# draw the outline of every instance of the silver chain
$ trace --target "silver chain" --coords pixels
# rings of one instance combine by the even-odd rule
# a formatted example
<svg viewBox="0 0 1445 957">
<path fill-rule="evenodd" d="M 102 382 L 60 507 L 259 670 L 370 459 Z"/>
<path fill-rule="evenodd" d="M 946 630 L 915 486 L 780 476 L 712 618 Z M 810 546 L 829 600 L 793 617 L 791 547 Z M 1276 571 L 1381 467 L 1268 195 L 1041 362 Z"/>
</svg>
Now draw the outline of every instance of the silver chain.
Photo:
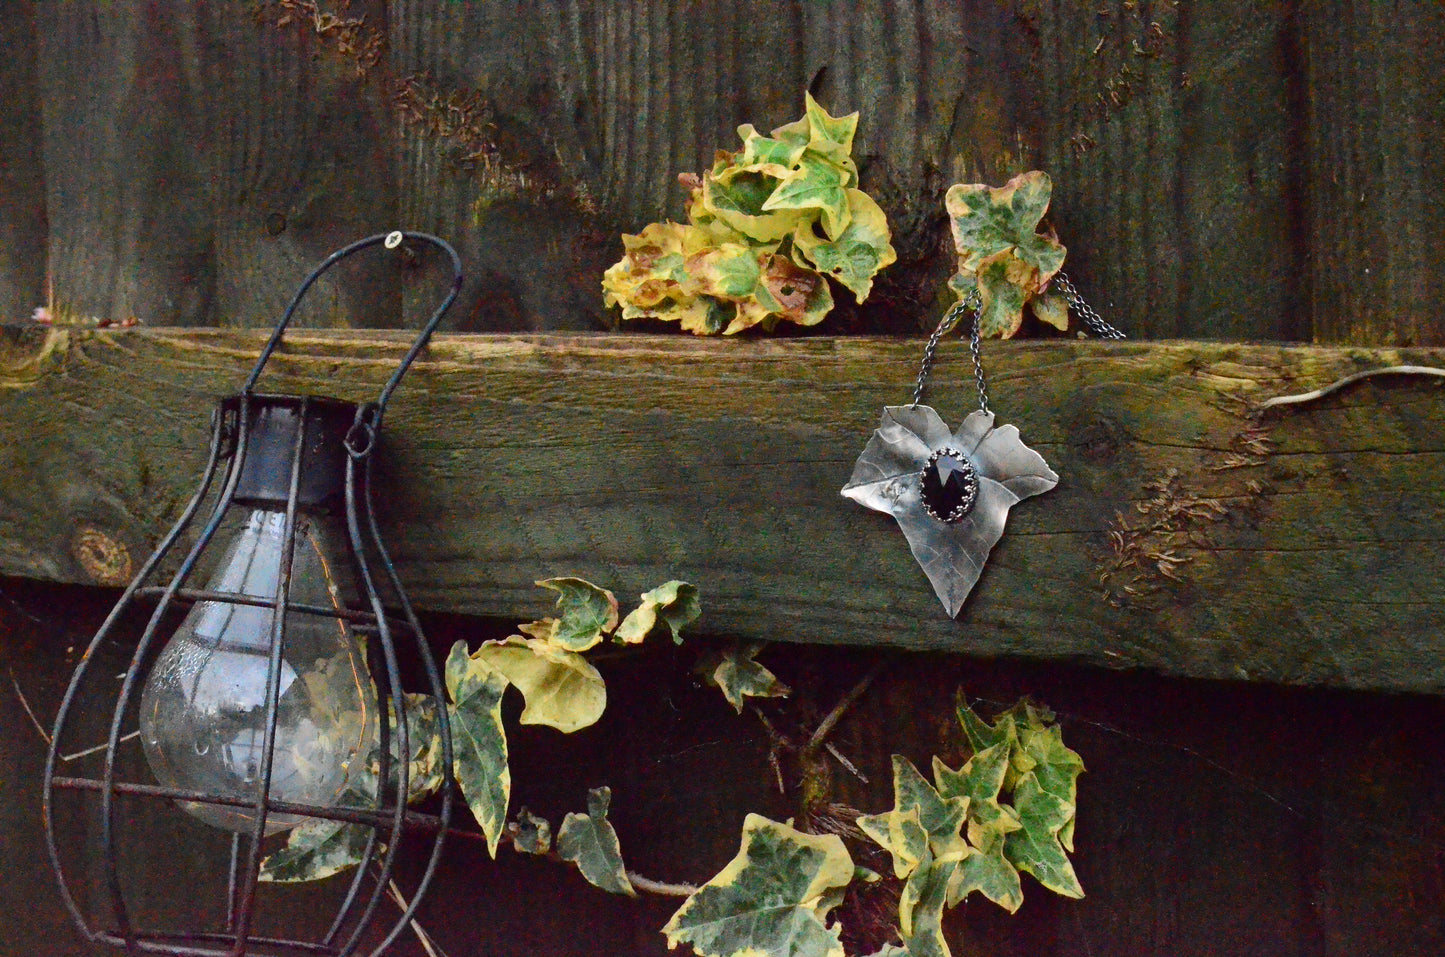
<svg viewBox="0 0 1445 957">
<path fill-rule="evenodd" d="M 981 352 L 981 297 L 976 287 L 947 312 L 927 342 L 911 405 L 920 405 L 936 359 L 936 351 L 941 340 L 969 310 L 973 312 L 970 345 L 980 411 L 989 413 L 987 387 Z M 1117 340 L 1128 338 L 1124 333 L 1104 320 L 1083 298 L 1066 274 L 1059 272 L 1054 278 L 1069 305 L 1075 309 L 1083 319 L 1086 328 L 1098 338 Z"/>
</svg>

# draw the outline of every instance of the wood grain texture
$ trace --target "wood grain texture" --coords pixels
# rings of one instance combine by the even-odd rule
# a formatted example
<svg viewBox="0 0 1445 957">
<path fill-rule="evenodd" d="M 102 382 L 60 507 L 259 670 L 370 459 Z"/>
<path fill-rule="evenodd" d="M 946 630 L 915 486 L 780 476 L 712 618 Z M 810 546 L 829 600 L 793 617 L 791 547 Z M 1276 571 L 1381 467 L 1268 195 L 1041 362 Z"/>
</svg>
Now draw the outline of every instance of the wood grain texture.
<svg viewBox="0 0 1445 957">
<path fill-rule="evenodd" d="M 45 249 L 47 238 L 44 167 L 41 161 L 41 122 L 35 75 L 33 0 L 21 0 L 7 10 L 7 16 L 0 21 L 0 49 L 7 51 L 0 63 L 0 140 L 5 146 L 0 152 L 0 316 L 4 322 L 19 322 L 30 316 L 36 307 L 46 304 Z"/>
<path fill-rule="evenodd" d="M 471 277 L 457 316 L 465 331 L 599 329 L 617 321 L 602 309 L 597 277 L 620 253 L 618 233 L 684 214 L 677 174 L 702 169 L 745 121 L 765 130 L 798 117 L 805 88 L 832 110 L 862 112 L 855 149 L 865 186 L 887 210 L 900 256 L 862 308 L 842 297 L 827 332 L 913 332 L 942 310 L 953 259 L 941 197 L 952 182 L 1002 182 L 1020 170 L 1046 168 L 1056 179 L 1055 219 L 1080 288 L 1112 319 L 1138 336 L 1440 344 L 1441 207 L 1434 184 L 1445 171 L 1439 70 L 1445 13 L 1428 1 L 1359 4 L 1337 17 L 1327 6 L 1255 0 L 1186 5 L 1163 0 L 939 2 L 935 0 L 767 0 L 741 16 L 715 0 L 463 5 L 447 0 L 373 0 L 315 8 L 354 24 L 377 58 L 360 57 L 337 29 L 278 0 L 238 7 L 212 0 L 169 12 L 163 5 L 34 0 L 31 31 L 16 17 L 12 26 L 39 66 L 31 101 L 42 116 L 50 259 L 58 305 L 77 316 L 171 324 L 260 325 L 273 315 L 304 268 L 349 239 L 398 224 L 438 232 L 458 245 Z M 321 289 L 314 325 L 394 326 L 422 305 L 392 277 L 363 270 Z M 422 123 L 407 119 L 421 101 L 436 107 Z M 462 101 L 473 123 L 455 124 Z M 27 97 L 6 101 L 21 116 Z"/>
<path fill-rule="evenodd" d="M 837 495 L 884 404 L 906 401 L 919 352 L 917 341 L 696 342 L 674 337 L 446 337 L 432 347 L 394 406 L 384 471 L 389 540 L 422 607 L 510 617 L 540 613 L 548 601 L 533 579 L 573 573 L 633 594 L 675 575 L 701 585 L 709 631 L 806 642 L 862 643 L 1146 667 L 1193 676 L 1422 691 L 1445 689 L 1440 640 L 1445 604 L 1440 577 L 1445 496 L 1435 479 L 1445 444 L 1438 387 L 1407 380 L 1367 384 L 1311 407 L 1255 423 L 1244 415 L 1249 400 L 1307 389 L 1368 366 L 1441 363 L 1432 351 L 1083 342 L 1015 344 L 991 351 L 993 405 L 1064 477 L 1057 491 L 1014 508 L 1007 533 L 958 622 L 947 621 L 892 522 Z M 82 582 L 119 565 L 107 540 L 137 560 L 162 531 L 200 469 L 210 397 L 235 389 L 261 340 L 251 332 L 54 332 L 11 336 L 0 409 L 7 434 L 27 436 L 0 452 L 5 485 L 0 523 L 0 572 Z M 366 398 L 402 349 L 401 337 L 315 334 L 293 337 L 278 362 L 274 388 Z M 932 404 L 954 420 L 972 404 L 961 344 L 945 345 Z"/>
<path fill-rule="evenodd" d="M 1441 106 L 1445 101 L 1445 79 L 1435 67 L 1445 56 L 1445 7 L 1431 1 L 1354 5 L 1336 10 L 1304 3 L 1305 101 L 1310 117 L 1305 153 L 1308 158 L 1307 229 L 1312 239 L 1309 282 L 1316 337 L 1322 340 L 1385 343 L 1439 342 L 1438 304 L 1445 292 L 1438 264 L 1445 255 L 1445 202 L 1437 185 L 1445 175 Z"/>
</svg>

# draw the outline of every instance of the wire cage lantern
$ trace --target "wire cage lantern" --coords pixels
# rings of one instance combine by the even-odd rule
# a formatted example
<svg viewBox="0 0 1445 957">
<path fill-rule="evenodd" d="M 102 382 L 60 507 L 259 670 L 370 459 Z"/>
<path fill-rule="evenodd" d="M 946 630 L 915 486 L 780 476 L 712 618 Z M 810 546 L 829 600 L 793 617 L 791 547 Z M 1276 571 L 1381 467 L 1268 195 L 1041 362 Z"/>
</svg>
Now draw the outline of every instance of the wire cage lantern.
<svg viewBox="0 0 1445 957">
<path fill-rule="evenodd" d="M 393 232 L 365 238 L 329 255 L 300 285 L 238 394 L 223 399 L 213 414 L 209 457 L 196 492 L 93 638 L 71 679 L 56 719 L 43 779 L 46 838 L 65 904 L 85 938 L 139 955 L 345 955 L 383 952 L 407 925 L 435 873 L 453 810 L 451 739 L 444 706 L 431 709 L 441 745 L 439 809 L 428 815 L 409 809 L 413 725 L 424 700 L 443 701 L 443 683 L 418 619 L 380 535 L 373 500 L 373 468 L 387 402 L 461 289 L 461 259 L 448 243 L 428 234 Z M 431 245 L 450 258 L 451 287 L 374 401 L 358 403 L 323 397 L 258 392 L 257 383 L 306 292 L 334 264 L 372 246 L 395 249 L 405 242 Z M 296 939 L 293 920 L 273 930 L 260 917 L 263 861 L 303 826 L 325 835 L 346 826 L 362 845 L 360 866 L 328 893 L 336 915 L 314 939 Z M 230 857 L 228 871 L 194 882 L 136 877 L 126 831 L 160 814 Z M 62 777 L 57 760 L 80 726 L 105 739 L 83 773 Z M 140 636 L 123 674 L 97 674 L 97 652 L 143 620 Z M 56 823 L 80 813 L 99 849 L 76 864 L 66 842 L 76 834 Z M 179 897 L 189 928 L 148 920 L 149 901 L 167 892 Z M 409 903 L 394 889 L 404 844 L 407 873 L 418 873 Z M 389 888 L 401 902 L 399 919 L 388 929 L 376 917 Z M 184 855 L 151 839 L 143 845 L 177 860 Z M 208 882 L 220 900 L 197 901 Z M 425 691 L 408 695 L 403 677 Z"/>
</svg>

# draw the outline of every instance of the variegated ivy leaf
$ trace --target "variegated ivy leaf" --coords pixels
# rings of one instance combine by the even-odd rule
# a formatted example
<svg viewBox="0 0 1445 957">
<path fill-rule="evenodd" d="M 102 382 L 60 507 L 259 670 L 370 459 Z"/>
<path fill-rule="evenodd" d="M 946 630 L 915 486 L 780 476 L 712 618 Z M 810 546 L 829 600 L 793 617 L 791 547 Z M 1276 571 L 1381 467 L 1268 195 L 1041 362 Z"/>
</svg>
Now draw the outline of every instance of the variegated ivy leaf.
<svg viewBox="0 0 1445 957">
<path fill-rule="evenodd" d="M 1027 762 L 1014 762 L 1017 768 L 1026 763 L 1025 772 L 1032 773 L 1041 789 L 1062 801 L 1070 810 L 1070 816 L 1059 832 L 1060 841 L 1067 851 L 1074 851 L 1073 840 L 1077 802 L 1077 778 L 1085 769 L 1081 756 L 1063 744 L 1061 729 L 1055 724 L 1036 726 L 1030 723 L 1021 728 L 1019 734 L 1019 749 Z"/>
<path fill-rule="evenodd" d="M 1063 264 L 1067 250 L 1051 235 L 1039 234 L 1037 228 L 1048 208 L 1052 182 L 1044 172 L 1034 171 L 1017 176 L 1000 189 L 980 184 L 958 184 L 945 195 L 959 261 L 959 272 L 949 284 L 961 298 L 977 287 L 983 299 L 982 335 L 1011 337 L 1021 325 L 1024 305 L 1039 296 Z M 1054 325 L 1062 318 L 1067 327 L 1067 308 L 1060 313 L 1057 302 L 1044 306 L 1039 316 Z"/>
<path fill-rule="evenodd" d="M 870 293 L 874 276 L 883 268 L 897 260 L 896 252 L 890 242 L 891 236 L 883 210 L 867 194 L 855 189 L 847 189 L 846 194 L 850 212 L 850 221 L 840 236 L 832 240 L 818 236 L 811 222 L 800 223 L 793 237 L 795 250 L 809 261 L 813 267 L 841 283 L 854 293 L 857 302 L 862 303 Z"/>
<path fill-rule="evenodd" d="M 1069 303 L 1063 295 L 1054 293 L 1046 293 L 1033 300 L 1031 307 L 1034 314 L 1039 320 L 1061 331 L 1067 331 L 1069 326 Z"/>
<path fill-rule="evenodd" d="M 794 228 L 802 217 L 799 211 L 816 210 L 828 239 L 837 242 L 851 220 L 846 180 L 848 173 L 831 158 L 810 149 L 802 155 L 797 167 L 786 176 L 761 206 L 764 211 L 795 211 L 798 218 L 793 221 Z"/>
<path fill-rule="evenodd" d="M 980 846 L 980 835 L 984 829 L 1000 829 L 1004 832 L 1018 829 L 1017 819 L 1011 810 L 1000 804 L 999 799 L 1004 780 L 1009 768 L 1010 748 L 1007 743 L 1000 743 L 978 752 L 958 771 L 952 771 L 935 756 L 933 766 L 934 776 L 939 794 L 945 797 L 962 797 L 968 800 L 969 841 L 975 846 Z"/>
<path fill-rule="evenodd" d="M 865 815 L 858 818 L 856 823 L 862 832 L 876 843 L 888 850 L 892 858 L 895 877 L 902 879 L 908 877 L 926 857 L 931 857 L 929 849 L 929 835 L 920 822 L 920 810 L 915 806 L 902 810 L 897 808 L 880 815 Z"/>
<path fill-rule="evenodd" d="M 836 835 L 810 835 L 752 813 L 744 821 L 742 844 L 736 858 L 688 899 L 663 928 L 670 948 L 686 941 L 701 957 L 757 957 L 761 955 L 787 955 L 791 957 L 845 957 L 837 929 L 826 925 L 828 914 L 853 876 L 854 865 L 844 845 Z"/>
<path fill-rule="evenodd" d="M 942 914 L 947 901 L 947 890 L 961 864 L 958 860 L 937 861 L 928 856 L 909 876 L 900 895 L 899 908 L 899 928 L 905 940 L 909 957 L 950 957 L 950 952 L 942 931 Z"/>
<path fill-rule="evenodd" d="M 794 175 L 793 171 L 775 164 L 760 164 L 746 167 L 732 166 L 719 173 L 708 173 L 703 178 L 702 205 L 712 215 L 732 229 L 759 243 L 774 243 L 791 233 L 804 214 L 800 208 L 769 206 L 769 201 L 781 184 Z"/>
<path fill-rule="evenodd" d="M 555 632 L 548 640 L 559 647 L 574 652 L 585 651 L 600 642 L 617 626 L 619 610 L 617 600 L 611 592 L 582 579 L 562 577 L 536 581 L 537 585 L 557 592 L 558 624 Z"/>
<path fill-rule="evenodd" d="M 954 906 L 976 891 L 1011 913 L 1016 912 L 1023 903 L 1023 895 L 1019 872 L 1006 855 L 1006 839 L 1010 830 L 1018 830 L 1021 826 L 1012 808 L 1005 806 L 1002 814 L 986 825 L 970 821 L 970 839 L 973 843 L 970 855 L 961 862 L 952 877 L 948 889 L 948 906 Z"/>
<path fill-rule="evenodd" d="M 809 132 L 805 121 L 801 130 L 796 129 L 797 124 L 780 127 L 769 137 L 759 134 L 751 124 L 742 124 L 737 131 L 743 142 L 743 148 L 736 161 L 742 167 L 759 166 L 771 164 L 780 167 L 784 174 L 793 168 L 809 144 Z"/>
<path fill-rule="evenodd" d="M 622 305 L 625 319 L 661 315 L 674 308 L 695 301 L 697 293 L 685 268 L 686 258 L 707 245 L 708 235 L 691 225 L 663 222 L 650 224 L 638 235 L 622 235 L 624 258 L 605 271 L 603 279 L 604 299 L 607 305 Z"/>
<path fill-rule="evenodd" d="M 544 724 L 568 733 L 590 726 L 600 718 L 606 707 L 606 687 L 600 673 L 582 656 L 544 640 L 514 636 L 504 640 L 484 643 L 471 656 L 503 677 L 523 694 L 526 703 L 520 718 L 521 724 Z"/>
<path fill-rule="evenodd" d="M 1014 803 L 1022 828 L 1005 836 L 1005 855 L 1019 870 L 1031 874 L 1045 887 L 1063 896 L 1079 899 L 1085 895 L 1059 838 L 1059 831 L 1074 817 L 1074 807 L 1058 797 L 1045 791 L 1032 771 L 1020 777 L 1014 791 Z"/>
<path fill-rule="evenodd" d="M 449 715 L 453 738 L 454 775 L 471 810 L 486 837 L 489 851 L 494 858 L 506 822 L 511 780 L 507 743 L 501 717 L 501 700 L 508 683 L 507 678 L 483 661 L 469 656 L 465 642 L 458 641 L 452 648 L 445 665 L 445 678 L 451 701 Z"/>
<path fill-rule="evenodd" d="M 436 791 L 444 782 L 444 756 L 441 736 L 438 699 L 430 695 L 405 693 L 409 756 L 408 767 L 408 803 L 415 803 Z M 393 767 L 397 767 L 398 753 L 397 740 L 394 736 L 391 748 Z M 399 779 L 399 768 L 392 773 Z M 392 708 L 393 724 L 396 719 Z"/>
<path fill-rule="evenodd" d="M 791 689 L 783 683 L 768 669 L 754 660 L 755 655 L 766 646 L 766 642 L 739 642 L 731 645 L 722 651 L 714 666 L 709 669 L 705 675 L 706 679 L 721 690 L 724 696 L 737 712 L 742 713 L 746 697 L 785 697 L 791 693 Z"/>
<path fill-rule="evenodd" d="M 266 857 L 261 863 L 258 878 L 262 882 L 295 883 L 324 879 L 359 865 L 364 858 L 368 841 L 373 833 L 371 828 L 357 824 L 324 819 L 310 819 L 290 830 L 286 845 Z"/>
<path fill-rule="evenodd" d="M 660 620 L 666 625 L 675 644 L 682 644 L 682 630 L 698 618 L 702 611 L 697 588 L 687 582 L 672 580 L 642 594 L 639 607 L 627 615 L 614 633 L 614 640 L 621 643 L 638 643 L 644 640 Z"/>
<path fill-rule="evenodd" d="M 895 808 L 883 814 L 859 817 L 858 824 L 863 831 L 894 854 L 895 875 L 902 877 L 910 873 L 924 857 L 916 851 L 916 840 L 906 820 L 913 816 L 926 835 L 931 858 L 941 861 L 960 860 L 970 852 L 961 834 L 968 812 L 968 798 L 958 796 L 942 797 L 904 756 L 894 754 L 892 759 L 894 784 Z M 896 838 L 901 841 L 897 845 L 890 843 Z"/>
<path fill-rule="evenodd" d="M 859 117 L 857 112 L 834 118 L 815 101 L 810 93 L 805 93 L 805 117 L 807 121 L 809 134 L 808 147 L 814 151 L 838 161 L 850 158 Z"/>
<path fill-rule="evenodd" d="M 558 853 L 564 860 L 575 863 L 585 878 L 594 885 L 609 892 L 636 897 L 636 892 L 626 874 L 620 852 L 620 845 L 615 832 L 607 817 L 611 794 L 609 787 L 602 787 L 589 790 L 588 803 L 588 814 L 567 814 L 558 833 L 556 845 Z"/>
</svg>

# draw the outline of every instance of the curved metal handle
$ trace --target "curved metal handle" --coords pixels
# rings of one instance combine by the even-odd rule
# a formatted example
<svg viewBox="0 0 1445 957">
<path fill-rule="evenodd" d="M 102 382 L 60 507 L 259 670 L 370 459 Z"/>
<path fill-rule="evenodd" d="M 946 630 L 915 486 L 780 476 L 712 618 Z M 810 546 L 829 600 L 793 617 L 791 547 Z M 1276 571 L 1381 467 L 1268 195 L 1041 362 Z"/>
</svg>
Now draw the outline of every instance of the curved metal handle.
<svg viewBox="0 0 1445 957">
<path fill-rule="evenodd" d="M 404 240 L 416 240 L 428 243 L 442 250 L 450 257 L 453 267 L 453 277 L 448 294 L 431 316 L 415 341 L 384 386 L 377 400 L 363 407 L 369 411 L 369 430 L 373 432 L 379 428 L 381 417 L 389 398 L 412 363 L 428 342 L 443 316 L 458 296 L 463 282 L 461 261 L 455 249 L 444 240 L 426 233 L 395 231 L 374 235 L 355 242 L 331 254 L 307 276 L 298 289 L 259 356 L 256 364 L 241 390 L 242 394 L 251 395 L 265 366 L 279 344 L 300 302 L 317 279 L 334 264 L 358 251 L 382 243 L 389 249 L 398 248 Z M 362 422 L 359 414 L 358 425 Z"/>
</svg>

